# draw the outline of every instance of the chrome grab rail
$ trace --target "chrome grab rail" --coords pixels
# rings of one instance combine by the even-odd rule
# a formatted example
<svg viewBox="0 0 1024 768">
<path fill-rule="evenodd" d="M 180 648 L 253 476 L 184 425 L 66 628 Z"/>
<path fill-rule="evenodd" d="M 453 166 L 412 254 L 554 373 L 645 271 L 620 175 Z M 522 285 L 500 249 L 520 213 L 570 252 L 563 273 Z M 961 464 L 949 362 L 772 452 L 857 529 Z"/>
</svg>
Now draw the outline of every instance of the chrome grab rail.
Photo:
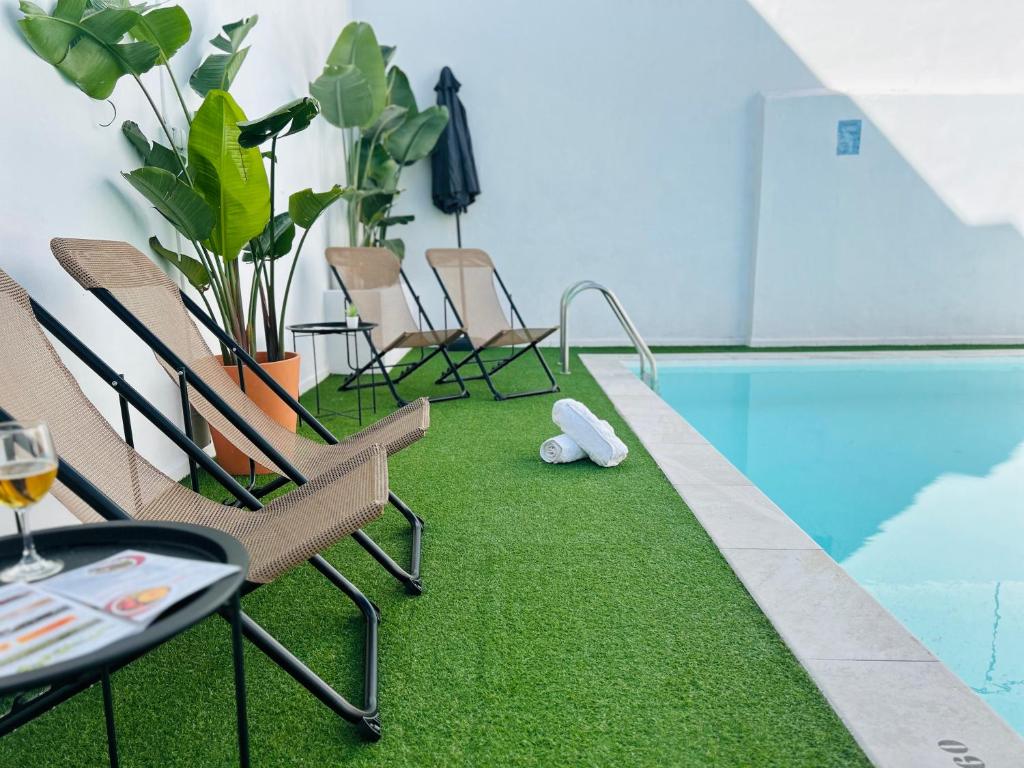
<svg viewBox="0 0 1024 768">
<path fill-rule="evenodd" d="M 567 288 L 561 297 L 560 314 L 560 331 L 561 365 L 562 373 L 566 374 L 570 373 L 568 331 L 568 313 L 569 305 L 576 296 L 588 290 L 597 290 L 603 295 L 636 349 L 640 358 L 640 376 L 653 388 L 657 387 L 658 374 L 656 361 L 650 349 L 641 336 L 619 300 L 614 293 L 599 283 L 589 280 L 585 280 L 576 283 Z"/>
</svg>

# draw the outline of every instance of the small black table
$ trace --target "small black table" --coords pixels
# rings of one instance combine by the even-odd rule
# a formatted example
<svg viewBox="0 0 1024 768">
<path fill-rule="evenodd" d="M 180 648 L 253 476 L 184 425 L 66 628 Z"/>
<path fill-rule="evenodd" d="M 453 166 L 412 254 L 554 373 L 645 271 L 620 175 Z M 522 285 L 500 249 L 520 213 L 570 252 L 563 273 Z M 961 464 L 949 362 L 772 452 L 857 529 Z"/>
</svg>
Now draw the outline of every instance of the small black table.
<svg viewBox="0 0 1024 768">
<path fill-rule="evenodd" d="M 312 350 L 315 384 L 316 415 L 321 415 L 316 345 L 316 337 L 323 335 L 345 335 L 346 362 L 349 368 L 354 371 L 359 370 L 360 364 L 358 338 L 358 334 L 362 334 L 370 346 L 370 333 L 378 324 L 362 322 L 357 327 L 349 327 L 347 322 L 320 322 L 296 324 L 286 327 L 292 333 L 293 351 L 297 352 L 296 343 L 297 336 L 307 336 L 313 339 Z M 373 412 L 376 413 L 377 408 L 376 401 L 375 372 L 370 369 L 371 382 L 370 386 Z M 357 399 L 357 420 L 362 425 L 362 387 L 356 387 Z M 332 412 L 333 415 L 351 417 L 349 412 Z"/>
<path fill-rule="evenodd" d="M 44 556 L 62 559 L 66 571 L 101 560 L 127 548 L 156 554 L 237 565 L 239 570 L 174 605 L 142 631 L 85 655 L 35 670 L 0 678 L 0 696 L 16 695 L 9 711 L 0 715 L 0 737 L 30 721 L 99 681 L 102 688 L 110 765 L 117 768 L 118 758 L 110 674 L 217 612 L 221 612 L 231 623 L 240 765 L 249 766 L 249 754 L 245 683 L 242 649 L 240 590 L 246 577 L 249 559 L 247 552 L 235 538 L 214 529 L 184 524 L 119 521 L 48 529 L 33 533 L 37 546 Z M 0 537 L 0 562 L 17 560 L 21 553 L 21 536 Z M 45 689 L 31 697 L 27 694 Z"/>
</svg>

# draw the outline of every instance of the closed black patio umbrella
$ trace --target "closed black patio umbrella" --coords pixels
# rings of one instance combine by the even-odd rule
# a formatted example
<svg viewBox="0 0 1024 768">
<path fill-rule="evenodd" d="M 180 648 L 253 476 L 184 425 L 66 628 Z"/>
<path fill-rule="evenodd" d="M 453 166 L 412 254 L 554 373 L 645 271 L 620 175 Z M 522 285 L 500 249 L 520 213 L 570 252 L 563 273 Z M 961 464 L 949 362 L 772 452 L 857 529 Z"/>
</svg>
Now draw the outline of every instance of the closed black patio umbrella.
<svg viewBox="0 0 1024 768">
<path fill-rule="evenodd" d="M 442 69 L 435 91 L 437 95 L 437 104 L 448 108 L 449 121 L 432 154 L 432 194 L 434 205 L 447 214 L 455 213 L 456 218 L 458 246 L 462 248 L 460 216 L 474 201 L 480 190 L 465 109 L 458 95 L 460 84 L 448 66 Z"/>
</svg>

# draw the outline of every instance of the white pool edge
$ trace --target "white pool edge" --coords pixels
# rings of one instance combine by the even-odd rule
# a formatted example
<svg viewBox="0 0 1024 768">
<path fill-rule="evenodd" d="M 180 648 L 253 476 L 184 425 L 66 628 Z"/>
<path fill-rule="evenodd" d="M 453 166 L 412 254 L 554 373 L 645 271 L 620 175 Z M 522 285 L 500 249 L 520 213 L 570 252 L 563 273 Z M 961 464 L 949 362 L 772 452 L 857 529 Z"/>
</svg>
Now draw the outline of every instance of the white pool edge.
<svg viewBox="0 0 1024 768">
<path fill-rule="evenodd" d="M 955 675 L 682 417 L 627 368 L 638 360 L 632 355 L 584 354 L 579 357 L 725 557 L 728 563 L 872 762 L 879 768 L 919 768 L 923 766 L 955 766 L 954 758 L 965 756 L 947 742 L 957 742 L 989 768 L 1024 765 L 1024 741 L 990 706 Z M 988 357 L 1023 356 L 1018 350 L 945 350 L 933 352 L 731 353 L 658 355 L 658 360 L 698 363 L 729 360 L 772 360 Z"/>
</svg>

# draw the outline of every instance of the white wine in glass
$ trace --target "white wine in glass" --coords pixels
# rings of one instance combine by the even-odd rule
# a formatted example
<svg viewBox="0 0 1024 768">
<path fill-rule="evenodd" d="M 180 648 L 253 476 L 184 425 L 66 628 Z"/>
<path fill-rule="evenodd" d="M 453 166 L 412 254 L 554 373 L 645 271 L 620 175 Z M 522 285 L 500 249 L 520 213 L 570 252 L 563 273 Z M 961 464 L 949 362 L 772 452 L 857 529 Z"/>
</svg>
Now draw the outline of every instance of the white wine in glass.
<svg viewBox="0 0 1024 768">
<path fill-rule="evenodd" d="M 59 573 L 64 566 L 60 561 L 42 558 L 36 551 L 27 518 L 27 510 L 47 494 L 57 474 L 58 462 L 49 431 L 44 423 L 5 422 L 0 424 L 0 504 L 13 509 L 23 538 L 23 549 L 20 561 L 0 572 L 0 582 L 35 581 Z"/>
</svg>

